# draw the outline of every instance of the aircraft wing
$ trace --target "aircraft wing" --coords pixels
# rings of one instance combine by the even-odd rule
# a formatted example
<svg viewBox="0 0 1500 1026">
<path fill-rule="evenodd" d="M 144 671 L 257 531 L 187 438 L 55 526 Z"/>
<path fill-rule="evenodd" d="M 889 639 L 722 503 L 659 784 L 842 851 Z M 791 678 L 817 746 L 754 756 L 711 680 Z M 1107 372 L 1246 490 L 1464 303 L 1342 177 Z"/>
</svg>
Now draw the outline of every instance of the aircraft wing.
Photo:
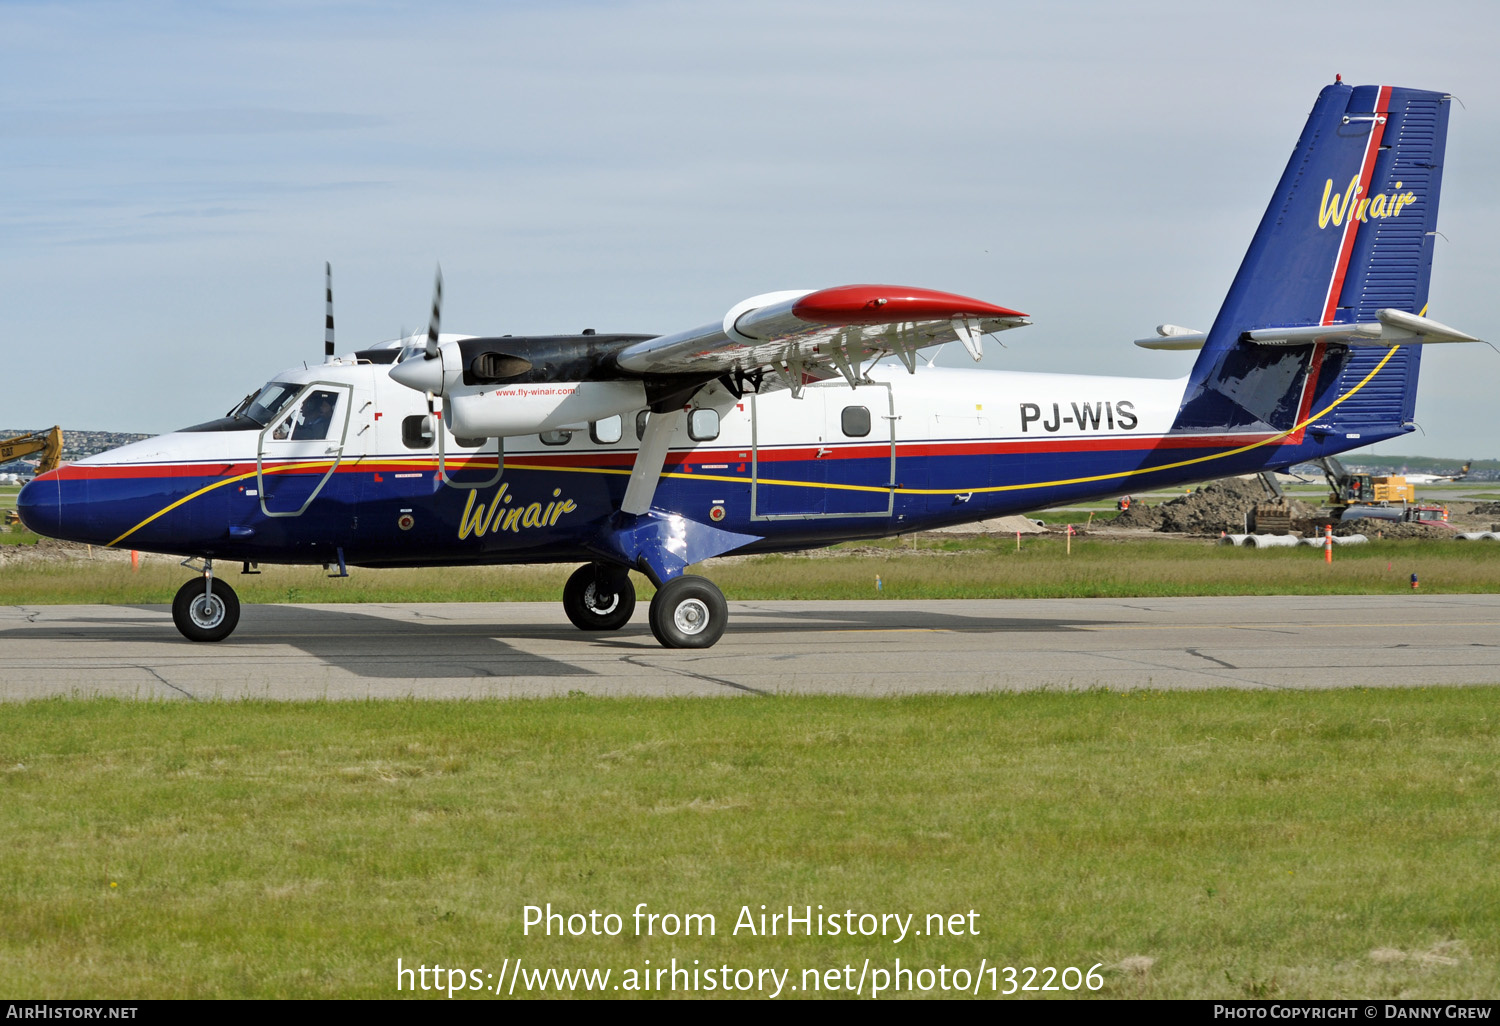
<svg viewBox="0 0 1500 1026">
<path fill-rule="evenodd" d="M 981 336 L 1031 323 L 1023 313 L 967 297 L 931 290 L 897 286 L 853 285 L 813 291 L 775 292 L 749 299 L 732 308 L 722 322 L 633 343 L 616 354 L 615 365 L 628 374 L 739 374 L 752 377 L 769 366 L 784 377 L 802 378 L 810 369 L 833 367 L 853 380 L 864 361 L 895 353 L 911 368 L 917 350 L 958 339 L 978 361 Z"/>
<path fill-rule="evenodd" d="M 599 420 L 648 405 L 658 412 L 685 404 L 703 385 L 716 379 L 734 396 L 786 387 L 799 398 L 804 385 L 840 374 L 855 388 L 865 378 L 866 362 L 895 353 L 913 373 L 917 351 L 958 339 L 978 361 L 982 335 L 1028 324 L 1026 314 L 967 297 L 925 289 L 856 284 L 821 290 L 770 293 L 736 304 L 721 321 L 696 329 L 662 336 L 622 335 L 467 337 L 430 342 L 426 352 L 409 348 L 389 373 L 393 381 L 444 398 L 449 427 L 464 437 L 506 437 Z"/>
</svg>

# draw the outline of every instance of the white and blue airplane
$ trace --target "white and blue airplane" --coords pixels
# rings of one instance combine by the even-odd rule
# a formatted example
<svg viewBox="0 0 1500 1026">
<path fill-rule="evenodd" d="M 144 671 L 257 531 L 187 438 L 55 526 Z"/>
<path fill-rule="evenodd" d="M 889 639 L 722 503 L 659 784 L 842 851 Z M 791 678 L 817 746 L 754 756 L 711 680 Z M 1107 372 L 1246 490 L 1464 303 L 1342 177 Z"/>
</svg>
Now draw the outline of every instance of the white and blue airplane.
<svg viewBox="0 0 1500 1026">
<path fill-rule="evenodd" d="M 27 527 L 52 538 L 185 556 L 196 572 L 173 601 L 174 623 L 192 641 L 221 641 L 237 627 L 240 603 L 213 566 L 216 561 L 379 567 L 582 562 L 563 589 L 564 612 L 583 631 L 617 630 L 632 618 L 635 570 L 655 584 L 648 623 L 664 647 L 710 647 L 728 621 L 723 593 L 687 567 L 717 554 L 774 552 L 903 533 L 1105 496 L 1290 466 L 1410 432 L 1423 344 L 1477 340 L 1425 316 L 1450 98 L 1441 92 L 1335 83 L 1322 90 L 1220 311 L 1208 332 L 1164 326 L 1143 347 L 1200 350 L 1189 376 L 1177 380 L 934 368 L 919 352 L 956 340 L 978 359 L 983 336 L 1029 323 L 1022 312 L 930 289 L 860 285 L 754 296 L 706 326 L 672 334 L 593 334 L 526 337 L 439 334 L 440 279 L 429 334 L 335 356 L 330 291 L 326 363 L 282 372 L 219 419 L 90 457 L 38 477 L 21 492 L 17 507 Z"/>
</svg>

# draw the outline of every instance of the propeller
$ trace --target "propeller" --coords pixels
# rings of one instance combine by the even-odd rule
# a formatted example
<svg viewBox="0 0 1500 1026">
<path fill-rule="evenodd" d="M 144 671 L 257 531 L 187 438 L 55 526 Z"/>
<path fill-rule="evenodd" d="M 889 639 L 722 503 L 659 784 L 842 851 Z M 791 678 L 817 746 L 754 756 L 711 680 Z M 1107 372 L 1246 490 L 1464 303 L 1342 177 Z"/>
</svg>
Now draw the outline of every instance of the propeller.
<svg viewBox="0 0 1500 1026">
<path fill-rule="evenodd" d="M 335 354 L 335 341 L 332 285 L 331 281 L 331 263 L 325 260 L 325 286 L 326 308 L 325 343 L 325 362 L 332 362 Z"/>
<path fill-rule="evenodd" d="M 439 265 L 436 276 L 431 314 L 423 359 L 410 358 L 396 364 L 389 373 L 392 379 L 417 391 L 428 393 L 430 402 L 432 394 L 442 394 L 448 374 L 439 344 L 439 334 L 442 300 L 442 273 Z M 457 359 L 456 347 L 450 343 L 450 348 L 456 351 L 450 362 Z"/>
<path fill-rule="evenodd" d="M 439 264 L 436 275 L 432 308 L 426 345 L 425 359 L 430 360 L 439 356 L 438 343 L 442 301 L 442 279 L 441 268 Z"/>
</svg>

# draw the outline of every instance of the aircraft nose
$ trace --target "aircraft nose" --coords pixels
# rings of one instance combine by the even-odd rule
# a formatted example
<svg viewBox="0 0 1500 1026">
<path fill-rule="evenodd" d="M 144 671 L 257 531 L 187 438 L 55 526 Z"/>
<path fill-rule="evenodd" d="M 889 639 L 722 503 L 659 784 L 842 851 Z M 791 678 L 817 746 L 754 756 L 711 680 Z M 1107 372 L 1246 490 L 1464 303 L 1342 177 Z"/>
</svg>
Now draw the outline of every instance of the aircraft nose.
<svg viewBox="0 0 1500 1026">
<path fill-rule="evenodd" d="M 24 526 L 32 532 L 49 537 L 62 537 L 62 501 L 60 481 L 55 471 L 34 479 L 22 488 L 17 499 L 17 511 Z"/>
</svg>

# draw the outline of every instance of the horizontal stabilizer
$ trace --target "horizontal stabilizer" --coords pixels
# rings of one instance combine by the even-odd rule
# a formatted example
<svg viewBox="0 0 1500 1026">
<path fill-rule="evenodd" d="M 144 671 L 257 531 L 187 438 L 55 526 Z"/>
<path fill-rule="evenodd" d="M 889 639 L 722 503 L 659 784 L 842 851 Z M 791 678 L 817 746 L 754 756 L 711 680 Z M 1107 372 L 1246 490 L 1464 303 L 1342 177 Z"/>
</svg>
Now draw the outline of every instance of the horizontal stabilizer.
<svg viewBox="0 0 1500 1026">
<path fill-rule="evenodd" d="M 1246 333 L 1248 340 L 1263 345 L 1296 345 L 1320 342 L 1332 342 L 1355 346 L 1374 346 L 1387 347 L 1433 343 L 1478 342 L 1482 340 L 1425 317 L 1390 308 L 1377 309 L 1376 321 L 1322 326 L 1254 329 Z"/>
<path fill-rule="evenodd" d="M 1198 350 L 1202 348 L 1207 338 L 1207 332 L 1161 337 L 1161 336 L 1134 340 L 1134 344 L 1139 347 L 1152 350 L 1185 351 Z"/>
<path fill-rule="evenodd" d="M 1252 329 L 1244 333 L 1244 339 L 1259 345 L 1272 346 L 1302 345 L 1316 343 L 1337 343 L 1352 346 L 1390 347 L 1422 344 L 1479 342 L 1483 340 L 1428 318 L 1398 310 L 1382 308 L 1376 311 L 1376 321 L 1359 323 Z M 1182 332 L 1135 340 L 1135 346 L 1156 350 L 1201 350 L 1208 334 Z"/>
<path fill-rule="evenodd" d="M 1161 350 L 1194 350 L 1201 349 L 1207 337 L 1207 332 L 1200 331 L 1171 324 L 1161 324 L 1156 327 L 1157 337 L 1136 340 L 1135 345 L 1143 348 Z"/>
</svg>

